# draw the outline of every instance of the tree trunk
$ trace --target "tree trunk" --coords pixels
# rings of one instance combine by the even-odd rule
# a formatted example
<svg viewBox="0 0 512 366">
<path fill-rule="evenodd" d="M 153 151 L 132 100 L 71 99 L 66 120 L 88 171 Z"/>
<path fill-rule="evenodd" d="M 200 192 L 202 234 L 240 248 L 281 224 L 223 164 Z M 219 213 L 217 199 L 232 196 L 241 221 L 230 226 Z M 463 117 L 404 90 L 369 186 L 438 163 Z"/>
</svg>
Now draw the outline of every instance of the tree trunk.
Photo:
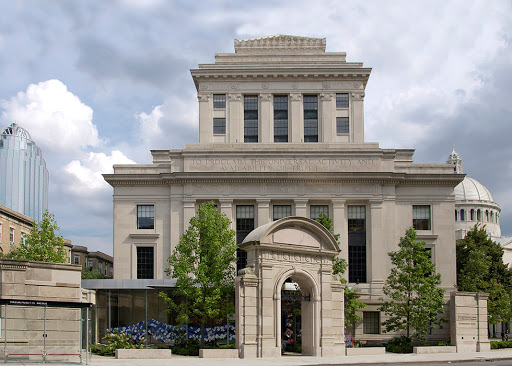
<svg viewBox="0 0 512 366">
<path fill-rule="evenodd" d="M 200 344 L 200 348 L 203 349 L 204 349 L 205 345 L 204 335 L 205 331 L 205 323 L 203 322 L 201 323 L 201 327 Z"/>
</svg>

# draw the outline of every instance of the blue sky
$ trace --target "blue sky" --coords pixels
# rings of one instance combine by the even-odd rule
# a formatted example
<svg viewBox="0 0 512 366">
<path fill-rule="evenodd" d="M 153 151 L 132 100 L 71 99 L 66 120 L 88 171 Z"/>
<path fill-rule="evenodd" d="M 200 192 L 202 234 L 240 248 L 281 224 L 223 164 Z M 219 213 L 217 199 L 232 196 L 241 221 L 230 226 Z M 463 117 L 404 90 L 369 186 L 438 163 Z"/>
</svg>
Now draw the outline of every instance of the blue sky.
<svg viewBox="0 0 512 366">
<path fill-rule="evenodd" d="M 276 34 L 285 34 L 327 38 L 327 51 L 347 51 L 347 62 L 362 62 L 373 69 L 365 95 L 365 139 L 387 148 L 416 148 L 415 162 L 445 163 L 453 144 L 464 160 L 464 172 L 488 187 L 502 208 L 501 225 L 503 234 L 512 235 L 512 147 L 510 143 L 512 128 L 512 3 L 508 1 L 301 1 L 213 1 L 205 2 L 152 0 L 84 1 L 19 1 L 0 2 L 0 125 L 5 126 L 15 121 L 28 130 L 43 152 L 50 174 L 50 209 L 55 215 L 63 235 L 74 243 L 112 254 L 112 188 L 103 181 L 101 174 L 110 172 L 114 163 L 147 163 L 151 161 L 150 149 L 183 148 L 185 143 L 197 142 L 197 97 L 189 70 L 199 63 L 212 63 L 214 54 L 233 52 L 233 40 Z"/>
</svg>

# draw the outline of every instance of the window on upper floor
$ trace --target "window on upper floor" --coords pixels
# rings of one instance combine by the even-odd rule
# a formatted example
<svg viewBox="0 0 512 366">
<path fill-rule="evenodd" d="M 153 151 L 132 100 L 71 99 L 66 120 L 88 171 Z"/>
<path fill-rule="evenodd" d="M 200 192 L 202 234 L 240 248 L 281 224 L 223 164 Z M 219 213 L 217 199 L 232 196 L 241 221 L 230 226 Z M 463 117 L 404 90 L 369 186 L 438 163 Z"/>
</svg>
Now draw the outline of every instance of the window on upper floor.
<svg viewBox="0 0 512 366">
<path fill-rule="evenodd" d="M 221 135 L 226 133 L 226 119 L 224 118 L 213 118 L 213 134 L 217 134 Z"/>
<path fill-rule="evenodd" d="M 224 94 L 214 94 L 213 97 L 213 108 L 218 109 L 225 109 L 226 107 L 226 95 Z"/>
<path fill-rule="evenodd" d="M 101 274 L 102 273 L 103 267 L 103 263 L 99 262 L 98 266 L 98 270 Z"/>
<path fill-rule="evenodd" d="M 460 211 L 460 219 L 461 221 L 465 221 L 466 219 L 465 215 L 465 211 L 466 210 L 462 209 Z"/>
<path fill-rule="evenodd" d="M 137 279 L 154 279 L 154 247 L 137 247 Z"/>
<path fill-rule="evenodd" d="M 0 242 L 2 242 L 3 234 L 3 226 L 1 222 L 0 224 Z"/>
<path fill-rule="evenodd" d="M 254 220 L 255 217 L 254 212 L 254 205 L 236 205 L 236 240 L 237 244 L 242 243 L 245 238 L 254 228 L 255 223 Z M 247 263 L 247 252 L 238 248 L 237 249 L 237 274 L 240 269 L 246 268 Z"/>
<path fill-rule="evenodd" d="M 9 235 L 9 242 L 11 246 L 14 246 L 15 244 L 15 230 L 14 228 L 10 228 Z"/>
<path fill-rule="evenodd" d="M 273 221 L 283 218 L 291 216 L 291 205 L 273 205 Z"/>
<path fill-rule="evenodd" d="M 349 94 L 347 93 L 337 93 L 336 96 L 336 108 L 349 108 Z"/>
<path fill-rule="evenodd" d="M 251 143 L 258 143 L 258 96 L 244 96 L 244 142 Z"/>
<path fill-rule="evenodd" d="M 154 205 L 137 205 L 137 229 L 154 229 Z"/>
<path fill-rule="evenodd" d="M 318 96 L 314 95 L 306 95 L 303 97 L 304 117 L 304 142 L 318 142 Z"/>
<path fill-rule="evenodd" d="M 431 230 L 431 207 L 428 205 L 413 205 L 413 228 L 416 230 Z"/>
<path fill-rule="evenodd" d="M 481 210 L 479 209 L 477 209 L 477 221 L 481 222 L 482 220 Z"/>
<path fill-rule="evenodd" d="M 475 212 L 474 209 L 471 209 L 470 212 L 470 220 L 473 221 L 474 221 L 475 218 L 474 217 Z"/>
<path fill-rule="evenodd" d="M 364 311 L 363 314 L 363 334 L 380 334 L 380 313 L 377 311 Z"/>
<path fill-rule="evenodd" d="M 320 219 L 320 215 L 323 214 L 327 216 L 328 219 L 329 217 L 329 206 L 327 205 L 311 205 L 310 208 L 310 218 L 314 220 Z"/>
<path fill-rule="evenodd" d="M 80 256 L 78 255 L 74 255 L 74 264 L 80 264 Z"/>
<path fill-rule="evenodd" d="M 349 132 L 349 117 L 337 117 L 336 120 L 336 130 L 337 134 L 348 134 Z"/>
<path fill-rule="evenodd" d="M 87 262 L 87 266 L 91 271 L 93 267 L 93 262 L 92 260 L 88 260 Z"/>
<path fill-rule="evenodd" d="M 458 210 L 455 210 L 455 221 L 458 221 Z"/>
<path fill-rule="evenodd" d="M 21 232 L 21 244 L 25 245 L 26 241 L 27 234 L 25 232 Z"/>
<path fill-rule="evenodd" d="M 349 282 L 354 283 L 366 283 L 367 279 L 367 266 L 366 262 L 367 258 L 366 253 L 366 207 L 362 205 L 354 206 L 348 206 L 348 258 Z"/>
<path fill-rule="evenodd" d="M 274 142 L 288 142 L 288 96 L 275 95 L 273 104 L 274 110 Z"/>
</svg>

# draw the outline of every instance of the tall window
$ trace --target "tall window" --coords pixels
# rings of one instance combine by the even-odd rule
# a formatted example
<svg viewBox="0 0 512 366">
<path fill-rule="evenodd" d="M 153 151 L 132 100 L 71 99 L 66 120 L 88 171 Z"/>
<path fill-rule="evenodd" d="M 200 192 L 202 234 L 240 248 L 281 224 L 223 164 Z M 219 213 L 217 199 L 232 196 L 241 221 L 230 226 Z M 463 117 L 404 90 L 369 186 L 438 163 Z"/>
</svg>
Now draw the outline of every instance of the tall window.
<svg viewBox="0 0 512 366">
<path fill-rule="evenodd" d="M 258 142 L 258 96 L 244 96 L 244 142 L 255 143 L 253 142 Z"/>
<path fill-rule="evenodd" d="M 349 97 L 348 93 L 337 93 L 336 96 L 336 108 L 349 108 Z"/>
<path fill-rule="evenodd" d="M 365 215 L 366 213 L 365 206 L 348 206 L 348 249 L 349 261 L 348 265 L 349 269 L 349 282 L 356 283 L 366 283 L 367 270 L 366 263 L 366 219 Z"/>
<path fill-rule="evenodd" d="M 273 205 L 273 221 L 283 218 L 290 216 L 291 216 L 291 205 Z"/>
<path fill-rule="evenodd" d="M 236 205 L 236 230 L 237 244 L 242 243 L 245 238 L 254 228 L 254 205 Z M 246 267 L 247 263 L 247 252 L 241 249 L 237 249 L 237 272 L 241 269 Z"/>
<path fill-rule="evenodd" d="M 336 130 L 337 134 L 348 134 L 349 132 L 349 117 L 337 117 L 336 120 Z"/>
<path fill-rule="evenodd" d="M 323 214 L 327 216 L 328 219 L 329 217 L 329 206 L 327 205 L 311 205 L 310 208 L 310 218 L 314 220 L 316 220 L 320 218 L 320 214 Z"/>
<path fill-rule="evenodd" d="M 87 265 L 88 266 L 91 271 L 93 267 L 93 262 L 92 260 L 88 260 Z"/>
<path fill-rule="evenodd" d="M 305 95 L 303 99 L 304 111 L 304 142 L 318 142 L 318 98 L 316 95 L 312 96 Z"/>
<path fill-rule="evenodd" d="M 464 209 L 461 209 L 460 212 L 460 219 L 461 221 L 465 221 L 466 217 L 465 219 L 465 213 Z"/>
<path fill-rule="evenodd" d="M 213 118 L 213 133 L 216 134 L 225 134 L 226 132 L 226 119 L 224 118 Z"/>
<path fill-rule="evenodd" d="M 9 242 L 11 246 L 14 246 L 15 244 L 14 240 L 15 236 L 15 230 L 14 228 L 10 228 L 9 235 Z"/>
<path fill-rule="evenodd" d="M 137 247 L 137 279 L 154 279 L 154 247 Z"/>
<path fill-rule="evenodd" d="M 470 212 L 470 220 L 473 221 L 474 221 L 474 213 L 475 213 L 474 209 L 471 209 Z"/>
<path fill-rule="evenodd" d="M 477 221 L 481 222 L 482 220 L 481 214 L 481 210 L 479 209 L 477 209 Z"/>
<path fill-rule="evenodd" d="M 380 314 L 377 310 L 377 312 L 369 311 L 364 311 L 363 314 L 363 334 L 378 334 L 380 333 L 379 329 L 380 323 Z"/>
<path fill-rule="evenodd" d="M 275 95 L 274 98 L 274 142 L 288 142 L 288 96 L 279 96 Z"/>
<path fill-rule="evenodd" d="M 0 224 L 0 242 L 2 242 L 3 230 L 3 226 L 1 222 Z"/>
<path fill-rule="evenodd" d="M 21 244 L 25 245 L 26 241 L 26 238 L 27 234 L 23 232 L 21 232 Z"/>
<path fill-rule="evenodd" d="M 137 205 L 137 229 L 154 229 L 154 205 Z"/>
<path fill-rule="evenodd" d="M 429 205 L 413 205 L 413 226 L 415 230 L 431 230 L 431 213 Z M 461 212 L 461 216 L 460 218 L 463 222 L 463 212 Z"/>
<path fill-rule="evenodd" d="M 78 255 L 74 255 L 74 264 L 80 264 L 80 256 Z"/>
<path fill-rule="evenodd" d="M 103 263 L 99 262 L 99 266 L 98 264 L 99 268 L 98 272 L 99 271 L 101 274 L 103 270 Z"/>
<path fill-rule="evenodd" d="M 214 94 L 213 97 L 213 107 L 216 109 L 225 109 L 226 105 L 226 95 L 224 94 Z"/>
</svg>

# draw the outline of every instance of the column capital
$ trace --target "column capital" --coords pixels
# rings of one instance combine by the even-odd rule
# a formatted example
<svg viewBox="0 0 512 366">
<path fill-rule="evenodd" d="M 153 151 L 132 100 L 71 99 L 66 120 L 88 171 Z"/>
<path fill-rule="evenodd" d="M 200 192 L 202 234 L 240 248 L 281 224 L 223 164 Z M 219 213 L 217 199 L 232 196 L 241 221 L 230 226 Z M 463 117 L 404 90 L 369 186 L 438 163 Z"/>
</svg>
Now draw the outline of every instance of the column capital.
<svg viewBox="0 0 512 366">
<path fill-rule="evenodd" d="M 241 101 L 242 95 L 240 94 L 228 94 L 228 97 L 229 101 Z"/>
<path fill-rule="evenodd" d="M 195 207 L 196 201 L 196 199 L 194 198 L 183 198 L 182 200 L 184 208 L 185 207 Z"/>
<path fill-rule="evenodd" d="M 320 96 L 320 100 L 323 101 L 331 101 L 333 99 L 334 95 L 334 93 L 321 93 Z"/>
<path fill-rule="evenodd" d="M 373 199 L 369 201 L 372 210 L 373 209 L 378 209 L 382 208 L 383 199 Z"/>
<path fill-rule="evenodd" d="M 261 101 L 271 101 L 272 94 L 268 93 L 263 93 L 259 95 Z"/>
<path fill-rule="evenodd" d="M 362 101 L 364 99 L 365 95 L 365 93 L 361 91 L 359 92 L 352 92 L 351 94 L 352 98 L 356 101 Z"/>
<path fill-rule="evenodd" d="M 346 200 L 344 199 L 333 199 L 331 201 L 334 209 L 335 208 L 344 208 L 346 203 Z"/>
<path fill-rule="evenodd" d="M 304 198 L 296 198 L 295 197 L 294 202 L 296 206 L 300 206 L 305 207 L 307 205 L 308 201 L 308 199 Z"/>
<path fill-rule="evenodd" d="M 256 199 L 257 205 L 259 207 L 269 207 L 270 203 L 271 200 L 269 199 Z"/>
<path fill-rule="evenodd" d="M 302 94 L 298 93 L 291 93 L 290 96 L 290 100 L 293 101 L 301 101 L 302 99 Z"/>
<path fill-rule="evenodd" d="M 210 98 L 211 94 L 207 93 L 198 93 L 197 96 L 199 102 L 208 102 Z"/>
</svg>

